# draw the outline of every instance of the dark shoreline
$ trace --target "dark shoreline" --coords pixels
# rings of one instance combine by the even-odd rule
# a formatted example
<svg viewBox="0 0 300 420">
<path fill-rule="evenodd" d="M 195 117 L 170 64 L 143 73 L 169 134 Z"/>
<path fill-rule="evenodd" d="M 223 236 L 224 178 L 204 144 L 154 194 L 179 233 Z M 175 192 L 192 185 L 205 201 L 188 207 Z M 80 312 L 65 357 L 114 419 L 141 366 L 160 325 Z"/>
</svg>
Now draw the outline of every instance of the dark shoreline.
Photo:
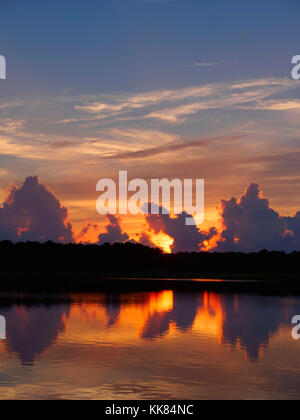
<svg viewBox="0 0 300 420">
<path fill-rule="evenodd" d="M 8 241 L 0 242 L 1 269 L 0 276 L 0 292 L 65 292 L 69 293 L 86 292 L 124 293 L 134 291 L 152 291 L 169 289 L 185 291 L 206 290 L 234 293 L 291 294 L 300 294 L 300 251 L 287 254 L 285 252 L 264 250 L 252 253 L 229 252 L 225 253 L 191 252 L 172 254 L 164 254 L 162 250 L 128 242 L 124 244 L 119 243 L 99 245 L 69 244 L 27 242 L 14 244 Z M 200 283 L 191 279 L 207 279 Z M 212 281 L 217 279 L 227 280 L 222 282 Z"/>
<path fill-rule="evenodd" d="M 298 276 L 288 276 L 262 275 L 252 279 L 246 275 L 237 275 L 233 276 L 225 275 L 208 276 L 198 275 L 174 276 L 130 275 L 118 275 L 111 276 L 99 274 L 85 273 L 2 273 L 0 276 L 0 293 L 43 293 L 47 294 L 56 293 L 103 293 L 122 294 L 122 293 L 170 290 L 186 292 L 209 291 L 228 293 L 249 293 L 273 295 L 300 295 L 300 280 Z"/>
</svg>

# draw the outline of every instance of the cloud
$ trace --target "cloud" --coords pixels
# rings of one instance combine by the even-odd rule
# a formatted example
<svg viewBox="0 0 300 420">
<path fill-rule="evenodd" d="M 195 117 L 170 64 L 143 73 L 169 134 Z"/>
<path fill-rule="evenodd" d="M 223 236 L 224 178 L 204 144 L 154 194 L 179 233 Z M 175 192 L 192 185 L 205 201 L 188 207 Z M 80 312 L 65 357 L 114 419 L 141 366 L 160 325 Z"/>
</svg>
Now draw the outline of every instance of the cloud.
<svg viewBox="0 0 300 420">
<path fill-rule="evenodd" d="M 156 246 L 152 240 L 152 234 L 165 234 L 174 240 L 171 249 L 172 253 L 199 251 L 206 248 L 206 241 L 214 240 L 217 244 L 213 251 L 224 252 L 258 252 L 264 249 L 291 252 L 295 250 L 300 250 L 300 210 L 293 216 L 283 216 L 270 207 L 269 200 L 265 198 L 258 184 L 251 183 L 239 199 L 233 198 L 221 201 L 220 213 L 223 226 L 218 235 L 217 229 L 213 226 L 207 231 L 202 231 L 196 226 L 186 226 L 186 217 L 189 216 L 185 212 L 173 218 L 168 214 L 163 214 L 163 208 L 158 206 L 159 214 L 155 215 L 145 214 L 146 225 L 139 239 L 139 243 L 152 247 Z M 44 185 L 40 184 L 37 176 L 27 178 L 21 187 L 11 187 L 8 196 L 0 210 L 0 240 L 10 240 L 14 242 L 29 240 L 43 242 L 50 240 L 63 243 L 83 241 L 84 236 L 92 232 L 97 232 L 98 226 L 92 223 L 86 224 L 78 235 L 74 238 L 71 224 L 67 222 L 68 212 L 66 208 L 62 207 L 58 199 Z M 111 243 L 123 243 L 129 241 L 129 235 L 123 231 L 120 225 L 120 219 L 112 215 L 107 215 L 108 223 L 105 232 L 98 236 L 98 244 Z M 143 212 L 148 213 L 146 207 Z"/>
<path fill-rule="evenodd" d="M 190 65 L 183 65 L 186 67 L 215 67 L 221 64 L 217 62 L 196 62 Z"/>
<path fill-rule="evenodd" d="M 143 232 L 139 239 L 138 243 L 139 243 L 145 246 L 150 247 L 156 247 L 156 246 L 152 241 L 150 235 L 145 232 Z"/>
<path fill-rule="evenodd" d="M 67 223 L 68 213 L 67 209 L 61 205 L 57 198 L 44 186 L 40 183 L 38 177 L 27 177 L 21 188 L 12 187 L 9 194 L 2 208 L 0 208 L 0 240 L 10 240 L 14 242 L 21 241 L 37 241 L 42 242 L 50 240 L 57 242 L 73 242 L 73 236 L 71 223 Z"/>
<path fill-rule="evenodd" d="M 196 62 L 192 65 L 195 67 L 213 67 L 218 65 L 220 63 L 214 62 Z"/>
<path fill-rule="evenodd" d="M 275 250 L 283 250 L 289 252 L 300 249 L 300 212 L 293 217 L 284 217 L 270 207 L 269 200 L 263 197 L 259 185 L 251 183 L 239 200 L 232 198 L 227 201 L 222 199 L 221 206 L 221 213 L 224 229 L 216 250 L 221 251 L 230 251 L 257 252 L 266 249 L 270 251 Z"/>
<path fill-rule="evenodd" d="M 105 130 L 100 130 L 94 131 L 88 136 L 78 136 L 78 133 L 71 137 L 51 134 L 51 137 L 42 133 L 36 133 L 26 130 L 26 121 L 8 118 L 6 119 L 0 119 L 0 141 L 1 155 L 5 155 L 17 157 L 24 159 L 45 160 L 53 163 L 53 150 L 55 150 L 55 162 L 61 162 L 65 165 L 66 160 L 82 161 L 82 155 L 91 158 L 98 156 L 104 157 L 123 152 L 139 150 L 144 145 L 160 145 L 174 141 L 180 137 L 178 135 L 170 134 L 158 130 L 136 129 L 125 129 L 109 128 Z"/>
<path fill-rule="evenodd" d="M 14 120 L 10 118 L 5 118 L 7 119 L 0 119 L 0 132 L 11 134 L 15 134 L 24 129 L 25 123 L 25 121 L 23 120 Z"/>
<path fill-rule="evenodd" d="M 76 241 L 79 242 L 84 242 L 84 239 L 86 235 L 91 232 L 96 231 L 98 230 L 98 226 L 99 225 L 95 224 L 88 223 L 88 224 L 84 226 L 81 230 L 77 236 L 76 234 Z"/>
<path fill-rule="evenodd" d="M 240 109 L 258 110 L 275 111 L 299 111 L 300 109 L 300 100 L 292 99 L 288 99 L 284 100 L 276 100 L 256 101 L 258 102 L 252 105 L 240 106 Z"/>
<path fill-rule="evenodd" d="M 129 240 L 129 237 L 127 233 L 123 233 L 120 226 L 120 220 L 116 217 L 112 215 L 108 215 L 107 218 L 109 221 L 109 223 L 106 227 L 106 233 L 100 234 L 98 238 L 99 240 L 99 244 L 101 245 L 105 243 L 123 243 Z"/>
<path fill-rule="evenodd" d="M 11 108 L 15 108 L 23 106 L 24 105 L 20 102 L 10 102 L 12 103 L 1 104 L 0 106 L 0 110 L 10 109 Z"/>
<path fill-rule="evenodd" d="M 153 90 L 139 93 L 76 95 L 40 99 L 23 104 L 22 113 L 8 107 L 0 121 L 0 142 L 1 154 L 13 159 L 21 159 L 27 170 L 34 171 L 41 166 L 39 161 L 43 161 L 43 177 L 52 170 L 65 177 L 66 173 L 78 176 L 81 167 L 85 164 L 85 171 L 93 175 L 95 166 L 102 157 L 135 158 L 144 153 L 156 155 L 161 152 L 159 148 L 173 142 L 180 142 L 180 138 L 184 139 L 197 138 L 200 130 L 203 136 L 231 133 L 240 133 L 239 127 L 249 120 L 249 109 L 257 109 L 262 119 L 255 118 L 255 133 L 247 131 L 249 143 L 262 140 L 272 148 L 271 142 L 279 139 L 287 145 L 287 137 L 299 136 L 299 130 L 296 110 L 300 109 L 297 99 L 287 99 L 285 92 L 299 87 L 299 82 L 285 79 L 273 78 L 198 85 L 176 89 Z M 171 127 L 168 134 L 166 130 L 154 129 L 155 125 L 165 128 L 175 124 L 188 123 L 191 118 L 191 126 L 179 131 Z M 57 124 L 57 115 L 70 124 L 67 128 Z M 268 109 L 276 109 L 276 121 L 271 121 Z M 222 113 L 213 112 L 208 113 L 204 111 L 218 108 Z M 210 154 L 209 162 L 218 152 Z M 22 172 L 19 164 L 17 176 Z M 291 97 L 297 97 L 296 90 Z M 194 120 L 198 113 L 200 119 Z M 103 167 L 107 163 L 102 159 Z M 275 100 L 271 95 L 278 95 Z M 55 159 L 52 158 L 55 149 Z M 187 156 L 190 161 L 193 156 Z M 159 159 L 154 164 L 160 164 Z M 109 172 L 105 167 L 104 172 Z"/>
<path fill-rule="evenodd" d="M 293 250 L 300 250 L 300 212 L 297 212 L 295 216 L 293 217 L 281 217 L 285 224 L 286 222 L 288 233 L 289 231 L 289 235 L 288 237 L 290 241 L 290 249 Z"/>
<path fill-rule="evenodd" d="M 68 140 L 65 140 L 61 141 L 55 142 L 51 144 L 50 143 L 50 147 L 54 149 L 66 148 L 69 147 L 78 146 L 78 144 L 76 142 Z"/>
<path fill-rule="evenodd" d="M 160 206 L 158 215 L 149 214 L 145 216 L 150 230 L 156 234 L 163 233 L 174 239 L 174 243 L 171 247 L 172 253 L 200 251 L 200 248 L 204 245 L 204 241 L 207 241 L 217 234 L 216 228 L 212 228 L 207 232 L 201 231 L 195 226 L 186 226 L 186 218 L 191 216 L 184 212 L 178 215 L 174 218 L 172 218 L 167 214 L 162 214 L 163 208 Z"/>
<path fill-rule="evenodd" d="M 203 147 L 214 142 L 219 142 L 241 140 L 243 136 L 219 136 L 221 137 L 207 138 L 192 141 L 180 142 L 170 142 L 161 146 L 153 147 L 135 151 L 131 152 L 126 152 L 113 155 L 106 156 L 102 159 L 130 159 L 150 157 L 160 154 L 180 151 L 193 148 Z"/>
<path fill-rule="evenodd" d="M 298 87 L 297 82 L 281 78 L 271 78 L 267 79 L 261 79 L 249 80 L 238 82 L 209 84 L 201 86 L 193 86 L 181 89 L 151 91 L 142 93 L 125 95 L 108 95 L 79 104 L 74 104 L 74 108 L 77 112 L 81 112 L 82 116 L 62 120 L 61 123 L 70 123 L 83 121 L 124 120 L 133 120 L 152 119 L 167 123 L 180 123 L 184 121 L 186 117 L 194 115 L 203 110 L 233 108 L 241 108 L 247 104 L 254 107 L 261 101 L 273 95 Z M 205 62 L 194 63 L 194 66 L 203 67 L 211 67 L 219 63 Z M 296 105 L 289 103 L 287 109 Z"/>
<path fill-rule="evenodd" d="M 156 119 L 171 123 L 183 123 L 186 117 L 196 114 L 201 111 L 216 109 L 237 108 L 242 110 L 243 104 L 254 103 L 272 94 L 272 92 L 267 89 L 261 87 L 254 90 L 249 90 L 242 92 L 229 92 L 229 88 L 226 96 L 225 92 L 211 97 L 210 96 L 200 101 L 196 101 L 191 103 L 187 103 L 173 107 L 169 107 L 152 112 L 145 116 L 145 118 Z"/>
<path fill-rule="evenodd" d="M 98 132 L 98 137 L 86 139 L 79 149 L 81 153 L 87 154 L 100 155 L 102 159 L 114 158 L 119 159 L 125 158 L 130 157 L 131 153 L 138 154 L 143 151 L 158 147 L 162 147 L 171 143 L 175 143 L 178 137 L 178 136 L 152 130 L 146 130 L 126 129 L 122 130 L 118 129 L 108 129 L 110 130 Z"/>
<path fill-rule="evenodd" d="M 217 246 L 211 251 L 224 252 L 259 252 L 264 249 L 271 251 L 284 251 L 289 253 L 300 250 L 300 210 L 294 217 L 286 217 L 281 215 L 276 211 L 270 207 L 269 200 L 265 198 L 258 184 L 251 183 L 238 201 L 236 198 L 221 201 L 221 215 L 223 228 L 220 233 L 220 238 L 217 243 Z M 145 215 L 150 230 L 156 234 L 163 233 L 174 239 L 174 243 L 171 248 L 173 253 L 180 252 L 185 252 L 198 251 L 206 248 L 204 242 L 208 241 L 217 235 L 217 229 L 212 226 L 208 232 L 202 231 L 197 226 L 185 226 L 186 212 L 172 219 L 169 215 L 162 214 L 162 208 L 160 207 L 160 215 Z M 151 240 L 147 234 L 143 240 L 146 246 Z"/>
</svg>

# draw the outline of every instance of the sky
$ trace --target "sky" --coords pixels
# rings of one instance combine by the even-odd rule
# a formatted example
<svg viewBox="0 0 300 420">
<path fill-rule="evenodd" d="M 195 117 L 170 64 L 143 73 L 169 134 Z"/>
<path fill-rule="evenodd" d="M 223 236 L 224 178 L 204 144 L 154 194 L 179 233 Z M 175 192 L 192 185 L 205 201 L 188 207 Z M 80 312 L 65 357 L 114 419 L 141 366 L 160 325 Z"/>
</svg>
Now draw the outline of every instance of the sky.
<svg viewBox="0 0 300 420">
<path fill-rule="evenodd" d="M 134 240 L 158 245 L 169 251 L 207 249 L 252 251 L 260 248 L 292 250 L 300 245 L 300 194 L 299 142 L 300 128 L 300 81 L 291 79 L 292 57 L 300 53 L 299 38 L 300 6 L 298 0 L 270 0 L 249 2 L 214 0 L 207 1 L 191 0 L 103 0 L 51 2 L 2 0 L 0 7 L 0 52 L 7 60 L 7 80 L 0 80 L 0 202 L 0 239 L 19 239 L 96 242 L 107 240 Z M 157 225 L 151 218 L 126 216 L 108 219 L 96 213 L 96 182 L 103 177 L 117 179 L 119 170 L 127 170 L 129 178 L 205 179 L 205 221 L 193 231 L 181 226 L 180 220 L 162 217 Z M 45 218 L 49 221 L 47 229 L 43 227 Z"/>
</svg>

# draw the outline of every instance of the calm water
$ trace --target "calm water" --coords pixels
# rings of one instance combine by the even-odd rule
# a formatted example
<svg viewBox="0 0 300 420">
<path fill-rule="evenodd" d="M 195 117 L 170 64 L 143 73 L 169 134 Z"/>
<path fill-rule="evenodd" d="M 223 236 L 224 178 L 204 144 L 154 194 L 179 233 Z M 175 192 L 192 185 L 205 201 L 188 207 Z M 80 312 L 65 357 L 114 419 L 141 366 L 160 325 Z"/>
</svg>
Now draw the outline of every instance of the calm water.
<svg viewBox="0 0 300 420">
<path fill-rule="evenodd" d="M 300 398 L 300 340 L 293 340 L 291 334 L 292 326 L 290 322 L 293 315 L 300 314 L 300 298 L 218 294 L 209 292 L 187 293 L 165 291 L 154 293 L 135 293 L 124 295 L 70 295 L 69 300 L 43 301 L 30 299 L 17 303 L 0 300 L 0 315 L 5 315 L 7 322 L 7 339 L 0 341 L 0 398 L 77 398 L 100 399 L 157 399 Z"/>
</svg>

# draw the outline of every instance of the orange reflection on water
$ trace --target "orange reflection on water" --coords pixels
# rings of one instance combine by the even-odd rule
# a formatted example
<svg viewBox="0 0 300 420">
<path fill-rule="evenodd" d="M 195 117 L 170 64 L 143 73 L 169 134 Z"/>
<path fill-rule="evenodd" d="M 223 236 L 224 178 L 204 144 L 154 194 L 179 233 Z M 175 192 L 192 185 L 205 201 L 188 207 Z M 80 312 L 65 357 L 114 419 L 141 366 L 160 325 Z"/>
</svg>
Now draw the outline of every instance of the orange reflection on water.
<svg viewBox="0 0 300 420">
<path fill-rule="evenodd" d="M 7 321 L 7 340 L 0 343 L 0 399 L 49 396 L 54 398 L 135 399 L 151 398 L 155 395 L 162 399 L 212 397 L 237 397 L 244 398 L 270 396 L 286 397 L 291 395 L 298 398 L 299 367 L 297 362 L 300 342 L 291 338 L 290 316 L 300 312 L 300 298 L 289 298 L 249 295 L 220 294 L 212 292 L 183 292 L 166 290 L 161 292 L 130 293 L 121 295 L 103 294 L 65 296 L 36 302 L 32 300 L 21 304 L 13 303 L 0 308 Z M 252 383 L 249 388 L 249 371 Z"/>
<path fill-rule="evenodd" d="M 0 347 L 0 353 L 16 353 L 23 364 L 32 364 L 44 353 L 56 345 L 68 344 L 94 348 L 98 345 L 119 348 L 135 345 L 139 348 L 147 348 L 147 341 L 154 343 L 164 339 L 170 344 L 175 339 L 180 342 L 185 339 L 210 341 L 223 347 L 229 346 L 243 351 L 247 359 L 254 361 L 260 360 L 271 339 L 278 333 L 281 323 L 288 323 L 294 302 L 281 298 L 264 298 L 266 305 L 261 305 L 261 298 L 244 295 L 223 295 L 209 291 L 198 293 L 166 290 L 159 292 L 145 292 L 116 295 L 95 294 L 91 295 L 71 295 L 68 301 L 45 304 L 12 305 L 3 312 L 7 320 L 7 339 Z"/>
<path fill-rule="evenodd" d="M 143 335 L 143 331 L 148 319 L 159 314 L 165 314 L 171 312 L 173 308 L 173 291 L 162 291 L 164 292 L 141 293 L 132 295 L 129 300 L 127 295 L 110 298 L 103 295 L 98 295 L 99 301 L 95 301 L 95 295 L 92 301 L 76 303 L 72 304 L 68 318 L 66 320 L 66 333 L 71 341 L 81 342 L 82 343 L 111 340 L 115 342 L 137 340 Z"/>
<path fill-rule="evenodd" d="M 74 295 L 70 296 L 72 303 L 67 311 L 62 308 L 59 317 L 53 315 L 53 324 L 51 328 L 51 317 L 46 318 L 47 323 L 44 327 L 43 338 L 43 345 L 45 349 L 55 341 L 67 340 L 69 342 L 85 344 L 100 342 L 112 342 L 116 344 L 120 342 L 138 341 L 145 339 L 155 339 L 174 335 L 189 330 L 199 332 L 208 336 L 218 338 L 218 342 L 222 342 L 222 329 L 226 316 L 221 304 L 221 297 L 215 293 L 207 292 L 200 295 L 191 295 L 188 301 L 183 297 L 172 291 L 167 290 L 162 292 L 140 293 L 115 296 L 97 295 L 85 296 L 83 300 L 78 300 L 78 296 Z M 14 329 L 14 343 L 25 342 L 25 348 L 34 344 L 33 340 L 27 340 L 35 334 L 36 349 L 30 349 L 31 356 L 28 361 L 33 361 L 34 355 L 40 352 L 42 345 L 38 345 L 38 338 L 35 325 L 40 322 L 38 313 L 33 313 L 31 308 L 23 307 L 16 307 L 10 318 L 16 325 Z M 17 350 L 12 343 L 9 335 L 7 345 L 13 350 Z M 47 340 L 47 330 L 52 331 Z M 48 314 L 48 311 L 42 313 Z"/>
<path fill-rule="evenodd" d="M 150 293 L 150 296 L 148 305 L 148 309 L 150 313 L 157 312 L 162 312 L 171 311 L 173 308 L 173 291 L 164 291 L 160 293 Z"/>
<path fill-rule="evenodd" d="M 224 309 L 223 309 L 220 295 L 210 292 L 204 292 L 203 297 L 202 306 L 201 304 L 198 311 L 193 326 L 193 330 L 204 334 L 209 336 L 216 337 L 220 344 L 223 340 L 223 324 L 226 319 L 226 314 Z"/>
</svg>

